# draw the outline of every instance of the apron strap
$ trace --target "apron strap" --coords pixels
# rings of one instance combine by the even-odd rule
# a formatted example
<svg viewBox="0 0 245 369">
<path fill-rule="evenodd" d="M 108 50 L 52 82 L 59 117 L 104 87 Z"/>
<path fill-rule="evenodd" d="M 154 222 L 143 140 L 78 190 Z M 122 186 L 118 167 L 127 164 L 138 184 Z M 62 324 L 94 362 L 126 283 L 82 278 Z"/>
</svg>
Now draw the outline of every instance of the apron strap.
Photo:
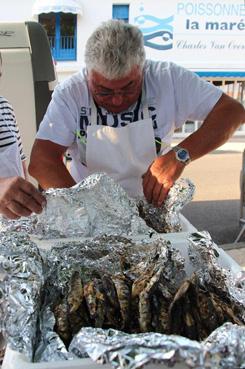
<svg viewBox="0 0 245 369">
<path fill-rule="evenodd" d="M 147 102 L 146 97 L 144 82 L 143 80 L 143 86 L 141 99 L 143 106 L 143 119 L 151 118 L 150 117 L 150 116 Z"/>
<path fill-rule="evenodd" d="M 91 97 L 91 125 L 97 125 L 97 108 L 96 108 L 94 100 L 92 94 Z"/>
</svg>

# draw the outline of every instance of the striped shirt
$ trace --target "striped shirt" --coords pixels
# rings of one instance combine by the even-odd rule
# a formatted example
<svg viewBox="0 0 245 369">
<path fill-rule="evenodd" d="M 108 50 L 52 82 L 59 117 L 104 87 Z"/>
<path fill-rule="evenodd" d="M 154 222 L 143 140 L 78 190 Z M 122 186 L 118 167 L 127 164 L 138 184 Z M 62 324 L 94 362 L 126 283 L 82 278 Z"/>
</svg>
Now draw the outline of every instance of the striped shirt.
<svg viewBox="0 0 245 369">
<path fill-rule="evenodd" d="M 26 157 L 24 153 L 18 126 L 17 125 L 15 115 L 13 109 L 6 99 L 5 98 L 0 96 L 0 153 L 4 152 L 5 149 L 11 145 L 17 142 L 19 147 L 20 155 L 22 161 L 26 159 Z"/>
</svg>

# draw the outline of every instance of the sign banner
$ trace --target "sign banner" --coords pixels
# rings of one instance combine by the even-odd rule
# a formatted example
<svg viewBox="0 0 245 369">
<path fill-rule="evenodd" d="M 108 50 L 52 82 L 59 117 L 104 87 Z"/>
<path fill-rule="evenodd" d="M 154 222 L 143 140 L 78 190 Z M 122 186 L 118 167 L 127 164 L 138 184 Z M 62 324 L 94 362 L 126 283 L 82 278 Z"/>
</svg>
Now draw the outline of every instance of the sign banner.
<svg viewBox="0 0 245 369">
<path fill-rule="evenodd" d="M 129 22 L 139 27 L 144 35 L 144 40 L 147 58 L 158 60 L 170 60 L 193 70 L 241 72 L 245 73 L 245 4 L 243 0 L 229 0 L 215 1 L 196 0 L 192 1 L 184 0 L 133 0 L 130 4 L 130 17 Z"/>
</svg>

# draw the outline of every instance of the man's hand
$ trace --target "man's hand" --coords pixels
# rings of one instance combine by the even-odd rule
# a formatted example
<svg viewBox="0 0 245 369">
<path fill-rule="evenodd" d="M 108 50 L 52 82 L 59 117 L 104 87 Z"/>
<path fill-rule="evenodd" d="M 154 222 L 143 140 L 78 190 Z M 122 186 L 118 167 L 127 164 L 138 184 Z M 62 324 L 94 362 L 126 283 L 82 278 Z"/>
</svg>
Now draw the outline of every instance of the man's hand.
<svg viewBox="0 0 245 369">
<path fill-rule="evenodd" d="M 180 162 L 176 160 L 175 153 L 171 150 L 166 154 L 162 156 L 156 158 L 153 162 L 149 167 L 147 171 L 143 176 L 143 191 L 147 201 L 157 207 L 160 207 L 164 201 L 167 195 L 169 190 L 177 179 L 179 178 L 185 166 L 185 165 Z"/>
<path fill-rule="evenodd" d="M 25 180 L 21 177 L 10 177 L 8 178 L 0 178 L 0 213 L 10 219 L 17 219 L 21 216 L 29 216 L 32 212 L 40 214 L 46 202 L 45 198 L 41 194 L 31 183 Z"/>
</svg>

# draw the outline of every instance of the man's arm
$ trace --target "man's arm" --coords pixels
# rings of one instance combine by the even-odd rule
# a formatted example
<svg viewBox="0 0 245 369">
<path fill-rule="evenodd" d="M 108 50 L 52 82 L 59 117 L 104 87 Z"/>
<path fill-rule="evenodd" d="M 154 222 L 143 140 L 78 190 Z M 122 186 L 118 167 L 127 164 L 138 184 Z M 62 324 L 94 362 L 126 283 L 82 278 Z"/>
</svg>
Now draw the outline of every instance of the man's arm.
<svg viewBox="0 0 245 369">
<path fill-rule="evenodd" d="M 25 180 L 21 177 L 11 177 L 7 178 L 0 178 L 0 213 L 9 218 L 10 219 L 17 219 L 21 216 L 29 216 L 33 212 L 37 213 L 41 213 L 42 209 L 46 203 L 46 199 L 41 194 L 31 183 Z"/>
<path fill-rule="evenodd" d="M 71 187 L 76 183 L 70 174 L 63 162 L 63 155 L 68 148 L 47 140 L 36 139 L 33 146 L 31 155 L 29 169 L 29 173 L 38 181 L 40 185 L 43 189 L 54 188 L 58 188 Z"/>
<path fill-rule="evenodd" d="M 192 161 L 199 158 L 223 144 L 231 137 L 234 132 L 245 120 L 245 109 L 241 104 L 224 93 L 204 121 L 201 127 L 195 132 L 189 136 L 178 145 L 188 150 Z M 184 165 L 176 159 L 175 154 L 172 150 L 166 154 L 155 159 L 143 176 L 143 186 L 144 194 L 148 202 L 152 202 L 156 206 L 161 206 L 169 190 L 174 183 L 180 176 L 184 169 Z"/>
<path fill-rule="evenodd" d="M 199 129 L 180 143 L 180 146 L 189 149 L 191 160 L 195 160 L 225 143 L 240 125 L 245 122 L 245 110 L 242 104 L 225 94 L 223 94 L 217 103 L 208 115 Z"/>
</svg>

